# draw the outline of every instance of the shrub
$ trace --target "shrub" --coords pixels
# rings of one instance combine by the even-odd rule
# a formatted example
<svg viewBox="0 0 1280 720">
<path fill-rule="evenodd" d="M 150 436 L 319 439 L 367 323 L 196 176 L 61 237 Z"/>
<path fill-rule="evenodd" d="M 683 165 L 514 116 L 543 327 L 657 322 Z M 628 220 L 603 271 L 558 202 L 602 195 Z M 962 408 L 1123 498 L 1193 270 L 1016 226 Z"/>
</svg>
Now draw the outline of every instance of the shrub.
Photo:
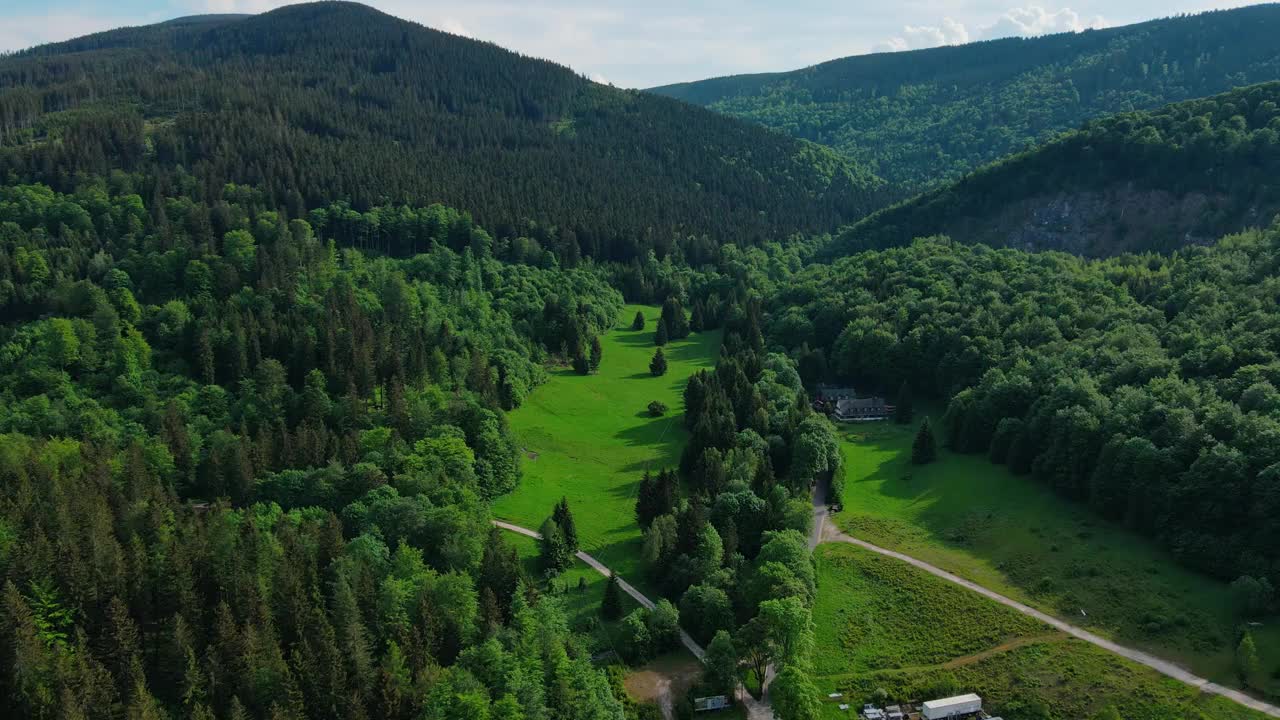
<svg viewBox="0 0 1280 720">
<path fill-rule="evenodd" d="M 668 410 L 668 405 L 656 400 L 649 403 L 647 407 L 648 413 L 653 417 L 660 417 L 666 414 Z"/>
</svg>

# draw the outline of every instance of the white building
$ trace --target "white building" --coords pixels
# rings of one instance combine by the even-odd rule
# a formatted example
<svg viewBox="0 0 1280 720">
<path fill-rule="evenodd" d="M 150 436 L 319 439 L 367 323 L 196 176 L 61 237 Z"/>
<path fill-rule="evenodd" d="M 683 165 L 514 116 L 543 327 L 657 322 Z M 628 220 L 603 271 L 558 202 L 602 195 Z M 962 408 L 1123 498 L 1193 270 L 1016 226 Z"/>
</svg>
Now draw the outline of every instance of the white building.
<svg viewBox="0 0 1280 720">
<path fill-rule="evenodd" d="M 927 720 L 945 720 L 951 718 L 961 718 L 980 713 L 982 709 L 982 700 L 977 694 L 968 694 L 954 697 L 925 702 L 922 707 L 922 719 Z"/>
</svg>

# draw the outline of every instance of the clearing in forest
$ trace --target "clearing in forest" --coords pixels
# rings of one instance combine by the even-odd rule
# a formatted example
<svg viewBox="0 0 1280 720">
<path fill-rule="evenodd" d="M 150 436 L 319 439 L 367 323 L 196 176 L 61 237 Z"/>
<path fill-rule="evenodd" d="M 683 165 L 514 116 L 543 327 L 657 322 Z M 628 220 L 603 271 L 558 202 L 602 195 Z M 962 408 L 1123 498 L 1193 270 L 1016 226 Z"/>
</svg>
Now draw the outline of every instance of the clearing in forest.
<svg viewBox="0 0 1280 720">
<path fill-rule="evenodd" d="M 938 461 L 922 467 L 910 464 L 910 447 L 915 429 L 884 422 L 841 427 L 842 445 L 846 468 L 844 510 L 832 517 L 840 529 L 857 538 L 919 558 L 1007 596 L 1124 643 L 1172 660 L 1203 676 L 1227 686 L 1238 686 L 1233 660 L 1239 619 L 1228 585 L 1187 570 L 1149 540 L 1096 516 L 1087 508 L 1062 499 L 1029 477 L 1018 477 L 980 455 L 957 455 L 941 448 Z M 1252 686 L 1280 685 L 1280 617 L 1251 627 L 1262 667 Z"/>
<path fill-rule="evenodd" d="M 523 406 L 508 414 L 512 430 L 524 453 L 521 482 L 514 492 L 493 502 L 494 517 L 537 530 L 562 496 L 568 498 L 583 549 L 643 591 L 648 591 L 640 563 L 642 536 L 634 515 L 635 494 L 644 471 L 676 466 L 688 435 L 683 425 L 683 393 L 688 377 L 698 370 L 713 368 L 719 350 L 720 332 L 697 333 L 663 347 L 669 365 L 665 376 L 653 377 L 648 368 L 656 348 L 653 339 L 661 308 L 631 305 L 624 308 L 613 331 L 602 337 L 603 359 L 598 374 L 582 376 L 565 367 L 551 371 L 549 381 L 529 395 Z M 652 417 L 646 408 L 655 399 L 669 408 L 664 416 Z M 640 332 L 629 329 L 638 309 L 646 316 L 646 328 Z"/>
<path fill-rule="evenodd" d="M 814 610 L 816 632 L 815 679 L 823 695 L 823 716 L 850 719 L 854 713 L 839 711 L 840 702 L 859 707 L 882 688 L 891 703 L 944 697 L 964 692 L 978 692 L 990 713 L 1016 717 L 1091 718 L 1111 705 L 1125 718 L 1213 718 L 1217 720 L 1260 720 L 1266 716 L 1219 696 L 1204 694 L 1185 684 L 1048 627 L 1009 608 L 896 560 L 845 543 L 828 543 L 815 550 L 819 588 Z M 826 698 L 835 691 L 840 698 Z"/>
</svg>

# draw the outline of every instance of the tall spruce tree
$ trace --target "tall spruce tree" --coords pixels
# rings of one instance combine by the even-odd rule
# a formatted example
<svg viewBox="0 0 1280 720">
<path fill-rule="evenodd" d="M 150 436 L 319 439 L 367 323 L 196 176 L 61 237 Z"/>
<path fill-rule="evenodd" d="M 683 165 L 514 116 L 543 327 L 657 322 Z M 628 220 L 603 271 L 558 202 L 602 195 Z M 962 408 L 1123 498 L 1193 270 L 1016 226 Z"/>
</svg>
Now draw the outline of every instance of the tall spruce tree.
<svg viewBox="0 0 1280 720">
<path fill-rule="evenodd" d="M 540 543 L 540 561 L 543 571 L 551 575 L 559 574 L 570 567 L 572 560 L 572 553 L 569 549 L 559 525 L 552 518 L 548 518 L 542 525 L 540 529 L 541 538 Z"/>
<path fill-rule="evenodd" d="M 649 367 L 650 371 L 653 376 L 661 376 L 665 374 L 668 368 L 665 356 L 660 346 L 656 351 L 650 363 Z"/>
<path fill-rule="evenodd" d="M 669 332 L 667 324 L 664 320 L 659 320 L 658 323 L 654 338 L 654 343 L 659 347 L 665 346 L 668 342 L 670 338 Z"/>
<path fill-rule="evenodd" d="M 645 329 L 646 321 L 643 311 L 637 310 L 630 328 L 634 331 L 641 331 Z"/>
<path fill-rule="evenodd" d="M 917 432 L 912 447 L 912 463 L 918 465 L 928 464 L 936 460 L 937 454 L 936 442 L 929 418 L 926 417 Z"/>
<path fill-rule="evenodd" d="M 566 498 L 562 497 L 553 510 L 552 518 L 560 530 L 565 544 L 571 553 L 575 553 L 580 548 L 574 519 Z"/>
<path fill-rule="evenodd" d="M 622 611 L 621 588 L 616 574 L 610 573 L 604 591 L 601 607 L 601 614 L 607 620 L 619 620 L 622 616 Z"/>
<path fill-rule="evenodd" d="M 589 362 L 589 368 L 591 373 L 597 373 L 601 364 L 603 351 L 601 342 L 598 336 L 593 336 L 590 349 Z"/>
</svg>

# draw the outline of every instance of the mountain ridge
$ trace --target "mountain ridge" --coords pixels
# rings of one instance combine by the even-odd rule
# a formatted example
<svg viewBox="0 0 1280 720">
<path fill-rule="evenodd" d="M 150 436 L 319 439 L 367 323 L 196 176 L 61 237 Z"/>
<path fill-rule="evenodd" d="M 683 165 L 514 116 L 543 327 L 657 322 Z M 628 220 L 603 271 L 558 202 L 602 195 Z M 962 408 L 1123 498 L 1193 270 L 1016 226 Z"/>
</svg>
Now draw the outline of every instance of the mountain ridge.
<svg viewBox="0 0 1280 720">
<path fill-rule="evenodd" d="M 1280 78 L 1280 51 L 1271 40 L 1280 28 L 1280 5 L 1267 4 L 1160 19 L 1119 27 L 1029 38 L 1010 38 L 919 50 L 846 57 L 788 72 L 730 76 L 654 88 L 650 90 L 834 147 L 896 184 L 916 188 L 934 187 L 994 160 L 1047 140 L 1092 118 L 1221 93 L 1232 88 Z"/>
<path fill-rule="evenodd" d="M 1280 188 L 1271 180 L 1280 169 L 1280 82 L 1270 82 L 1151 110 L 1116 115 L 1096 120 L 1079 130 L 1066 133 L 1044 145 L 981 168 L 959 180 L 877 212 L 841 231 L 829 250 L 831 255 L 903 245 L 920 236 L 947 235 L 958 241 L 1033 250 L 1061 250 L 1085 256 L 1119 255 L 1126 252 L 1171 251 L 1186 245 L 1211 243 L 1221 236 L 1255 226 L 1265 226 L 1280 209 Z"/>
<path fill-rule="evenodd" d="M 279 204 L 294 209 L 347 199 L 360 209 L 390 202 L 441 203 L 470 210 L 479 221 L 507 236 L 535 225 L 558 254 L 627 260 L 655 249 L 661 258 L 687 235 L 750 243 L 797 233 L 829 231 L 874 209 L 879 179 L 827 149 L 666 98 L 598 85 L 566 67 L 411 23 L 356 3 L 329 2 L 289 6 L 249 18 L 121 29 L 47 46 L 0 60 L 0 90 L 14 90 L 0 105 L 0 171 L 70 191 L 77 175 L 145 169 L 163 184 L 177 167 L 210 189 L 231 183 L 260 186 Z"/>
</svg>

